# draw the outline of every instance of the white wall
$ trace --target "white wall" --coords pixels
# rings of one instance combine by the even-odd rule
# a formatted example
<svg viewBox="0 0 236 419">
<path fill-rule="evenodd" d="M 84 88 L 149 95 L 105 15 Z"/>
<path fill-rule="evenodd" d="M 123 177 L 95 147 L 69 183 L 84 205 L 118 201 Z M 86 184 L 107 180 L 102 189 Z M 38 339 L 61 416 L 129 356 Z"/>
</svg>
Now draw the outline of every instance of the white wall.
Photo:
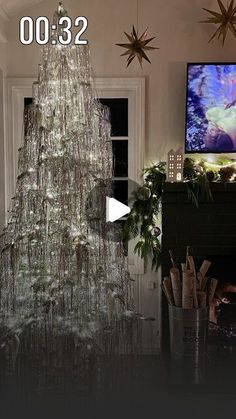
<svg viewBox="0 0 236 419">
<path fill-rule="evenodd" d="M 5 188 L 4 167 L 4 127 L 3 120 L 4 122 L 3 112 L 4 108 L 3 103 L 4 98 L 3 91 L 3 79 L 4 81 L 3 71 L 0 66 L 0 230 L 1 232 L 3 225 L 4 227 L 5 213 Z M 3 51 L 1 51 L 1 45 L 0 48 L 0 56 L 2 59 L 3 55 Z"/>
<path fill-rule="evenodd" d="M 152 44 L 160 47 L 159 51 L 149 53 L 153 65 L 144 64 L 142 71 L 137 63 L 132 63 L 130 68 L 126 69 L 125 59 L 120 57 L 121 49 L 114 44 L 125 41 L 124 31 L 131 31 L 132 24 L 136 22 L 136 0 L 64 0 L 65 5 L 71 16 L 86 15 L 89 21 L 87 36 L 90 42 L 93 65 L 96 76 L 106 77 L 129 77 L 142 75 L 147 77 L 147 89 L 146 94 L 147 102 L 146 117 L 147 121 L 146 142 L 146 162 L 166 158 L 166 154 L 169 149 L 183 144 L 184 136 L 185 78 L 186 61 L 234 61 L 236 41 L 230 35 L 224 49 L 218 41 L 208 45 L 208 40 L 214 28 L 210 25 L 203 25 L 198 22 L 207 15 L 200 8 L 206 7 L 216 10 L 217 6 L 216 0 L 139 0 L 139 13 L 140 31 L 148 26 L 150 35 L 159 37 Z M 58 2 L 49 0 L 28 9 L 11 20 L 8 26 L 9 43 L 8 48 L 8 76 L 35 76 L 37 72 L 37 65 L 39 61 L 39 47 L 35 45 L 29 46 L 21 46 L 18 39 L 18 23 L 21 16 L 28 14 L 33 17 L 44 15 L 51 17 Z"/>
<path fill-rule="evenodd" d="M 216 0 L 139 0 L 139 12 L 140 32 L 148 26 L 150 36 L 159 36 L 152 44 L 161 48 L 149 54 L 152 64 L 144 64 L 143 71 L 135 61 L 127 70 L 124 58 L 119 57 L 123 51 L 114 44 L 125 41 L 124 31 L 131 31 L 132 23 L 136 24 L 136 0 L 65 0 L 64 2 L 70 16 L 85 15 L 89 21 L 87 36 L 90 42 L 92 61 L 96 77 L 129 77 L 146 76 L 146 120 L 145 163 L 166 158 L 167 151 L 171 148 L 177 148 L 184 143 L 185 77 L 186 63 L 193 61 L 234 61 L 236 42 L 230 35 L 224 49 L 218 41 L 213 44 L 208 44 L 208 40 L 214 28 L 209 25 L 202 25 L 198 22 L 204 18 L 205 14 L 200 8 L 205 7 L 217 9 Z M 22 46 L 18 39 L 18 28 L 19 20 L 22 16 L 29 15 L 34 18 L 41 15 L 51 17 L 57 4 L 56 0 L 48 0 L 28 9 L 11 19 L 8 25 L 7 74 L 11 77 L 37 77 L 37 65 L 40 60 L 40 48 L 35 44 L 31 46 Z M 158 316 L 158 290 L 154 291 L 148 290 L 148 280 L 157 280 L 157 274 L 150 272 L 143 277 L 139 277 L 140 284 L 141 305 L 146 314 L 154 317 Z"/>
<path fill-rule="evenodd" d="M 4 78 L 6 75 L 7 58 L 6 29 L 6 23 L 4 19 L 0 13 L 0 232 L 4 225 L 5 215 L 5 188 L 4 165 L 4 114 L 3 116 L 4 108 Z"/>
</svg>

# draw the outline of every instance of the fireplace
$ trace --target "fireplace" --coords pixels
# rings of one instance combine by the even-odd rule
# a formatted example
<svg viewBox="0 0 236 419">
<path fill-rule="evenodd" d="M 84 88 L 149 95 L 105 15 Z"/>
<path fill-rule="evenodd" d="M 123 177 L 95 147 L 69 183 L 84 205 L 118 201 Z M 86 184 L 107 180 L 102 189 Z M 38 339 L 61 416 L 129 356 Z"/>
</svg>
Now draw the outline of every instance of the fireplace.
<svg viewBox="0 0 236 419">
<path fill-rule="evenodd" d="M 211 324 L 209 341 L 217 340 L 222 342 L 236 345 L 236 215 L 236 183 L 212 183 L 213 202 L 201 201 L 198 209 L 188 200 L 186 184 L 182 183 L 165 183 L 163 197 L 162 214 L 163 226 L 162 224 L 163 235 L 162 244 L 163 248 L 162 263 L 162 277 L 168 275 L 171 263 L 168 252 L 171 249 L 178 263 L 184 262 L 186 258 L 186 247 L 191 246 L 195 261 L 199 268 L 204 259 L 210 260 L 212 264 L 208 273 L 210 277 L 218 279 L 217 296 L 210 311 Z M 165 298 L 162 298 L 162 340 L 165 350 L 168 339 L 168 308 Z"/>
</svg>

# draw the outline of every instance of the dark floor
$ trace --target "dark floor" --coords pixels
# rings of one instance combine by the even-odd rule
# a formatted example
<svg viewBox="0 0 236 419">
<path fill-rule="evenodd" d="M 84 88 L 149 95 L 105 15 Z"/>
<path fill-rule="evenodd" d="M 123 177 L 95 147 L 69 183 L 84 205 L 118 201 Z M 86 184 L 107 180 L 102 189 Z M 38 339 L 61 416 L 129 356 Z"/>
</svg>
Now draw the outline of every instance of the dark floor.
<svg viewBox="0 0 236 419">
<path fill-rule="evenodd" d="M 208 356 L 197 364 L 190 360 L 176 360 L 172 362 L 167 362 L 157 356 L 141 356 L 134 358 L 127 358 L 112 360 L 100 360 L 98 364 L 85 372 L 74 371 L 61 367 L 56 370 L 45 369 L 41 370 L 27 367 L 27 362 L 14 373 L 10 371 L 1 379 L 0 419 L 20 417 L 28 418 L 90 418 L 94 417 L 111 418 L 153 418 L 216 418 L 231 414 L 235 417 L 236 405 L 236 353 L 232 348 L 216 347 L 211 347 L 208 352 Z"/>
</svg>

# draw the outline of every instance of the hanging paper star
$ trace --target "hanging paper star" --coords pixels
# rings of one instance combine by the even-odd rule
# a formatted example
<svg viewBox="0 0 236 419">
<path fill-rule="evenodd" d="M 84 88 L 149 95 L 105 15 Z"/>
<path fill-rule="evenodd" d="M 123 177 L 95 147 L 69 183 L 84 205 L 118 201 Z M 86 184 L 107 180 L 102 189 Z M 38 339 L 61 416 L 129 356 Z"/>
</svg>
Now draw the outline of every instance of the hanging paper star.
<svg viewBox="0 0 236 419">
<path fill-rule="evenodd" d="M 148 45 L 152 40 L 156 38 L 157 37 L 154 37 L 147 39 L 147 28 L 145 31 L 139 38 L 138 34 L 133 25 L 133 29 L 131 34 L 129 35 L 128 33 L 124 32 L 129 41 L 129 43 L 121 44 L 115 44 L 128 50 L 120 56 L 124 56 L 128 55 L 127 62 L 127 68 L 131 63 L 135 57 L 137 57 L 142 68 L 142 65 L 143 59 L 151 63 L 151 62 L 145 52 L 145 51 L 159 49 L 159 48 L 148 46 Z"/>
<path fill-rule="evenodd" d="M 229 29 L 230 30 L 236 39 L 236 15 L 235 17 L 236 12 L 236 8 L 234 5 L 234 0 L 231 0 L 230 5 L 229 3 L 228 8 L 225 7 L 221 0 L 217 0 L 221 13 L 220 13 L 204 8 L 202 9 L 204 10 L 211 14 L 211 16 L 206 20 L 200 23 L 211 23 L 219 26 L 215 32 L 212 36 L 209 41 L 210 43 L 216 36 L 219 40 L 222 36 L 222 40 L 223 46 Z"/>
</svg>

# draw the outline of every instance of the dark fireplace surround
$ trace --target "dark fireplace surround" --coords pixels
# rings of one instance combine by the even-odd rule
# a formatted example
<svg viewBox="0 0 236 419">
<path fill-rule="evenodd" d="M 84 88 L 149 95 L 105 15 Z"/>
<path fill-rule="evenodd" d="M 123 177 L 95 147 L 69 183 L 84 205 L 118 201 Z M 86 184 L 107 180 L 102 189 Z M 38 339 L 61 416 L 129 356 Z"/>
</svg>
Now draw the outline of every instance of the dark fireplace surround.
<svg viewBox="0 0 236 419">
<path fill-rule="evenodd" d="M 186 246 L 191 246 L 195 257 L 200 261 L 205 258 L 214 260 L 212 267 L 212 274 L 226 275 L 225 270 L 231 267 L 226 264 L 222 265 L 222 259 L 235 262 L 236 269 L 236 183 L 212 183 L 211 188 L 213 197 L 213 201 L 209 202 L 199 202 L 199 209 L 193 205 L 188 198 L 187 193 L 187 188 L 185 183 L 166 183 L 164 189 L 162 204 L 162 223 L 163 236 L 162 240 L 163 252 L 163 263 L 162 265 L 163 275 L 168 274 L 170 266 L 168 251 L 170 248 L 179 262 L 184 262 L 186 257 Z M 236 280 L 236 270 L 234 273 Z"/>
<path fill-rule="evenodd" d="M 199 268 L 204 259 L 210 260 L 212 265 L 209 271 L 209 276 L 217 278 L 221 287 L 226 283 L 230 283 L 236 286 L 236 183 L 212 183 L 211 187 L 213 198 L 212 202 L 200 201 L 197 209 L 188 198 L 187 193 L 187 187 L 185 183 L 166 183 L 164 187 L 162 206 L 162 247 L 163 251 L 162 258 L 162 277 L 169 275 L 169 270 L 171 266 L 170 260 L 168 252 L 171 249 L 178 263 L 186 261 L 186 247 L 191 246 L 192 253 Z M 162 334 L 164 341 L 167 334 L 168 330 L 167 324 L 168 308 L 164 297 L 162 300 Z M 235 313 L 235 319 L 231 318 L 236 327 L 236 310 Z"/>
</svg>

